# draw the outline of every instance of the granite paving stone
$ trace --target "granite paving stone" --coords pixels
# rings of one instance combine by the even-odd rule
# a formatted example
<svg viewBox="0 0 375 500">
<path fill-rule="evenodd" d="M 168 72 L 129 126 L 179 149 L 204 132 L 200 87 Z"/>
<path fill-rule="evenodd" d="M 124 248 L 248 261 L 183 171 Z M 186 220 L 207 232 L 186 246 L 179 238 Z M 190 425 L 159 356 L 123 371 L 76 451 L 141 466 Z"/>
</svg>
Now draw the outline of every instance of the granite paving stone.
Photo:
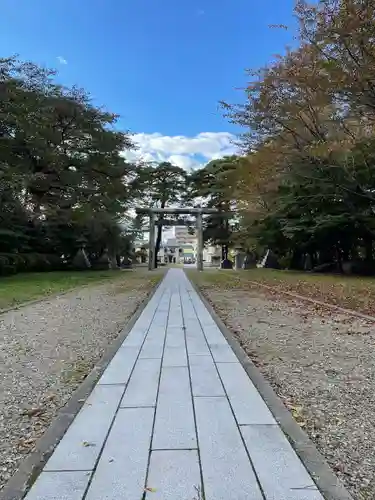
<svg viewBox="0 0 375 500">
<path fill-rule="evenodd" d="M 210 355 L 210 351 L 205 337 L 202 330 L 201 326 L 197 317 L 193 318 L 185 319 L 185 328 L 186 340 L 187 348 L 189 355 Z"/>
<path fill-rule="evenodd" d="M 183 325 L 183 321 L 182 316 L 176 313 L 172 313 L 172 307 L 171 305 L 171 310 L 169 315 L 168 326 L 173 327 L 182 327 Z"/>
<path fill-rule="evenodd" d="M 144 344 L 140 353 L 140 359 L 161 359 L 162 357 L 164 346 L 164 337 L 158 338 L 152 338 L 146 339 Z"/>
<path fill-rule="evenodd" d="M 154 316 L 152 323 L 153 326 L 160 326 L 165 327 L 167 323 L 168 317 L 168 311 L 166 310 L 157 310 Z"/>
<path fill-rule="evenodd" d="M 223 345 L 228 346 L 228 342 L 227 341 L 220 330 L 216 325 L 211 325 L 207 326 L 203 326 L 203 332 L 208 344 L 211 346 L 212 345 Z"/>
<path fill-rule="evenodd" d="M 166 331 L 166 324 L 162 325 L 156 325 L 152 324 L 149 330 L 142 348 L 140 354 L 140 359 L 153 358 L 157 358 L 161 359 L 163 351 L 165 341 Z"/>
<path fill-rule="evenodd" d="M 170 367 L 187 366 L 187 362 L 186 347 L 165 347 L 163 359 L 163 367 Z"/>
<path fill-rule="evenodd" d="M 125 339 L 123 343 L 122 342 L 122 347 L 137 347 L 140 349 L 146 337 L 147 333 L 148 327 L 139 327 L 132 329 L 132 330 Z"/>
<path fill-rule="evenodd" d="M 136 364 L 133 372 L 120 405 L 122 407 L 140 407 L 155 406 L 160 375 L 161 363 L 161 359 L 139 359 Z"/>
<path fill-rule="evenodd" d="M 223 397 L 214 398 L 196 397 L 194 401 L 196 415 L 199 446 L 205 494 L 205 500 L 262 500 L 263 498 L 234 418 L 229 405 L 227 398 Z"/>
<path fill-rule="evenodd" d="M 317 490 L 314 482 L 302 464 L 295 452 L 278 425 L 252 425 L 248 426 L 241 426 L 240 429 L 243 436 L 251 459 L 260 481 L 267 500 L 323 500 L 322 496 Z"/>
<path fill-rule="evenodd" d="M 230 344 L 225 344 L 219 343 L 221 344 L 211 344 L 210 347 L 211 352 L 213 357 L 217 363 L 233 363 L 238 362 L 238 359 L 229 345 Z"/>
<path fill-rule="evenodd" d="M 146 496 L 147 500 L 191 500 L 203 498 L 198 496 L 202 491 L 198 454 L 196 450 L 160 450 L 158 451 L 152 451 L 150 464 L 149 475 L 147 482 L 147 486 L 151 489 Z"/>
<path fill-rule="evenodd" d="M 178 327 L 168 327 L 167 330 L 165 346 L 166 348 L 171 347 L 185 347 L 185 332 L 184 327 L 180 326 Z"/>
<path fill-rule="evenodd" d="M 240 363 L 217 363 L 217 367 L 238 423 L 240 424 L 277 424 L 273 416 L 266 404 L 244 370 Z"/>
<path fill-rule="evenodd" d="M 83 471 L 70 471 L 68 472 L 42 472 L 37 479 L 29 493 L 26 495 L 25 500 L 82 500 L 84 494 L 90 479 L 91 473 Z"/>
<path fill-rule="evenodd" d="M 140 348 L 138 347 L 129 347 L 125 346 L 120 348 L 113 358 L 104 372 L 102 376 L 99 380 L 98 384 L 126 384 L 128 381 L 136 360 L 139 354 Z"/>
<path fill-rule="evenodd" d="M 215 365 L 211 355 L 208 356 L 194 355 L 189 356 L 189 361 L 193 396 L 226 396 L 221 382 Z"/>
<path fill-rule="evenodd" d="M 188 334 L 187 332 L 186 339 L 187 348 L 189 356 L 192 355 L 202 355 L 204 356 L 211 355 L 207 344 L 203 336 L 193 335 Z"/>
<path fill-rule="evenodd" d="M 85 500 L 117 500 L 121 499 L 134 500 L 140 500 L 144 493 L 154 413 L 154 408 L 128 408 L 119 410 L 105 446 Z"/>
<path fill-rule="evenodd" d="M 216 324 L 214 320 L 207 309 L 206 308 L 201 300 L 198 296 L 195 291 L 194 292 L 190 292 L 191 294 L 192 302 L 194 306 L 195 310 L 200 322 L 203 326 L 215 326 Z"/>
<path fill-rule="evenodd" d="M 125 385 L 114 385 L 110 386 L 96 386 L 96 387 L 69 428 L 45 466 L 45 471 L 89 470 L 93 469 L 114 417 L 122 396 L 125 389 Z"/>
<path fill-rule="evenodd" d="M 155 421 L 154 436 L 153 435 L 152 449 L 191 449 L 197 447 L 196 436 L 194 421 L 189 375 L 187 367 L 163 367 L 161 376 Z"/>
</svg>

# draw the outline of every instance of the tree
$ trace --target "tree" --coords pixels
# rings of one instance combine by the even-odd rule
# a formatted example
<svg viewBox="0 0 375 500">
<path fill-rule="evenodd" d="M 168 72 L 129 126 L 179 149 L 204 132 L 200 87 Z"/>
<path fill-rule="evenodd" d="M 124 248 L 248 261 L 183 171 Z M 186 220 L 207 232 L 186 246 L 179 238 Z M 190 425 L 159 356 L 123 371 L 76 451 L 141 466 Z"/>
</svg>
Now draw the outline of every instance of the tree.
<svg viewBox="0 0 375 500">
<path fill-rule="evenodd" d="M 143 205 L 152 208 L 166 208 L 180 205 L 183 199 L 187 189 L 187 175 L 185 170 L 168 162 L 163 162 L 159 164 L 143 164 L 139 165 L 135 172 L 135 177 L 132 182 L 130 188 L 135 194 L 136 200 Z M 155 267 L 157 267 L 157 256 L 161 247 L 162 236 L 163 218 L 169 218 L 161 215 L 156 222 L 157 228 L 155 247 Z"/>
<path fill-rule="evenodd" d="M 64 87 L 54 82 L 54 72 L 12 57 L 0 60 L 0 209 L 2 213 L 9 212 L 12 205 L 20 223 L 17 230 L 12 226 L 13 236 L 9 233 L 9 219 L 0 218 L 0 231 L 8 231 L 10 253 L 28 253 L 50 252 L 60 258 L 62 248 L 70 254 L 76 245 L 78 218 L 82 227 L 92 219 L 116 219 L 129 206 L 129 193 L 126 181 L 133 167 L 126 163 L 122 155 L 123 150 L 132 148 L 130 134 L 116 131 L 114 127 L 117 117 L 93 105 L 88 94 L 81 89 Z M 64 227 L 63 233 L 58 233 Z"/>
<path fill-rule="evenodd" d="M 318 264 L 328 260 L 336 262 L 341 268 L 341 261 L 365 256 L 367 261 L 372 261 L 374 233 L 373 215 L 375 210 L 374 123 L 375 95 L 373 86 L 375 53 L 373 48 L 375 5 L 359 0 L 325 0 L 312 6 L 300 1 L 296 8 L 300 29 L 300 46 L 293 50 L 288 50 L 267 67 L 249 73 L 252 79 L 246 87 L 245 102 L 238 105 L 223 104 L 230 120 L 243 127 L 242 144 L 246 154 L 236 170 L 235 197 L 243 214 L 239 234 L 255 237 L 256 241 L 290 256 L 295 264 L 305 254 Z"/>
<path fill-rule="evenodd" d="M 234 191 L 233 187 L 234 173 L 239 163 L 239 158 L 232 156 L 216 160 L 212 160 L 203 168 L 192 173 L 189 178 L 189 198 L 196 204 L 203 205 L 210 208 L 218 208 L 220 211 L 228 213 L 234 206 L 234 201 L 233 199 Z M 205 241 L 209 241 L 215 245 L 220 245 L 222 248 L 222 259 L 227 259 L 232 236 L 232 230 L 228 216 L 217 214 L 208 216 L 205 220 L 205 223 L 203 236 Z"/>
<path fill-rule="evenodd" d="M 128 167 L 121 155 L 122 151 L 132 146 L 129 135 L 109 129 L 116 122 L 116 116 L 93 106 L 88 95 L 82 90 L 75 88 L 67 89 L 52 82 L 48 73 L 29 63 L 23 64 L 13 60 L 5 60 L 0 67 L 0 73 L 9 76 L 3 80 L 2 115 L 6 117 L 5 121 L 8 137 L 5 145 L 10 152 L 7 165 L 11 168 L 16 177 L 22 176 L 26 195 L 25 199 L 36 218 L 43 214 L 61 216 L 65 212 L 78 204 L 85 204 L 97 209 L 107 209 L 118 212 L 122 209 L 121 201 L 126 195 L 123 179 L 128 172 Z"/>
</svg>

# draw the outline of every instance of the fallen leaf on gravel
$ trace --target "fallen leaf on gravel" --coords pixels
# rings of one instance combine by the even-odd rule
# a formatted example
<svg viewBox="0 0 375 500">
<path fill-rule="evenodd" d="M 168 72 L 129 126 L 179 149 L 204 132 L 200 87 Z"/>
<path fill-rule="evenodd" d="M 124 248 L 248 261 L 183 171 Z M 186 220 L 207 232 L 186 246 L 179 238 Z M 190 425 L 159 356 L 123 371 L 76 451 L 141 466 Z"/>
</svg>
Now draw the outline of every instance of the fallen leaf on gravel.
<svg viewBox="0 0 375 500">
<path fill-rule="evenodd" d="M 298 406 L 287 404 L 287 406 L 291 412 L 293 416 L 296 421 L 300 426 L 301 427 L 305 427 L 307 423 L 304 419 L 302 414 L 303 410 L 303 408 L 302 406 Z"/>
<path fill-rule="evenodd" d="M 30 417 L 39 416 L 45 412 L 46 410 L 42 408 L 30 408 L 32 409 L 27 409 L 23 410 L 21 414 Z"/>
<path fill-rule="evenodd" d="M 289 405 L 290 410 L 291 410 L 294 417 L 297 418 L 301 416 L 302 408 L 302 406 Z"/>
<path fill-rule="evenodd" d="M 35 443 L 36 439 L 34 438 L 23 439 L 25 438 L 18 440 L 18 446 L 25 448 L 28 448 Z"/>
<path fill-rule="evenodd" d="M 57 395 L 55 394 L 48 394 L 45 399 L 48 401 L 52 401 L 52 400 L 56 399 Z"/>
</svg>

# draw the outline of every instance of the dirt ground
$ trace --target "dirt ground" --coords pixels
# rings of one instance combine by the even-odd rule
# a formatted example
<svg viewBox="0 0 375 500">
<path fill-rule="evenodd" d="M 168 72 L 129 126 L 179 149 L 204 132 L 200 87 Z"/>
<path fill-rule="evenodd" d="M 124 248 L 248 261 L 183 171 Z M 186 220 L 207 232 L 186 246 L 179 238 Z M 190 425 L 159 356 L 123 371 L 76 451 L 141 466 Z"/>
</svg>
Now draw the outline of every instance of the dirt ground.
<svg viewBox="0 0 375 500">
<path fill-rule="evenodd" d="M 252 285 L 246 280 L 236 278 L 236 273 L 213 271 L 202 273 L 188 271 L 189 277 L 198 284 L 204 294 L 285 403 L 298 423 L 308 434 L 356 500 L 373 500 L 375 496 L 375 392 L 375 323 L 287 297 L 281 293 L 282 285 L 279 278 L 278 288 L 268 292 L 257 284 Z"/>
</svg>

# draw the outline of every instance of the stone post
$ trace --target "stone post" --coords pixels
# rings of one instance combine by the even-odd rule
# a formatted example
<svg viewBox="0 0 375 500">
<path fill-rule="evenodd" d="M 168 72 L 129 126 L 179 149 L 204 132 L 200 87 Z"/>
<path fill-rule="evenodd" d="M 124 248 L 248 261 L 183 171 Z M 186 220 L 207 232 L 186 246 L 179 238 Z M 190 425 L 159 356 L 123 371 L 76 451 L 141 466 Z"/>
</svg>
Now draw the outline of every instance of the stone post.
<svg viewBox="0 0 375 500">
<path fill-rule="evenodd" d="M 243 268 L 243 265 L 245 257 L 244 253 L 240 250 L 237 250 L 236 254 L 235 255 L 235 269 L 238 270 Z"/>
</svg>

